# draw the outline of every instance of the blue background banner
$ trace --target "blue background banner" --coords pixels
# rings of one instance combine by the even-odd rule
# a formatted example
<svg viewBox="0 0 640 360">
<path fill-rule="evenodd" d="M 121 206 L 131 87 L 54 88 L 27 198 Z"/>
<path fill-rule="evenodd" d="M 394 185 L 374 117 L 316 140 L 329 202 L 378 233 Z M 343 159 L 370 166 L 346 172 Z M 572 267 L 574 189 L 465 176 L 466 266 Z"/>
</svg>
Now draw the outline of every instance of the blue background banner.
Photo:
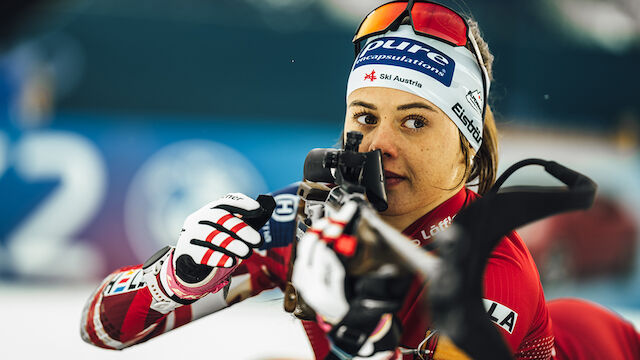
<svg viewBox="0 0 640 360">
<path fill-rule="evenodd" d="M 340 137 L 339 126 L 305 120 L 284 122 L 239 118 L 216 118 L 195 120 L 184 117 L 154 119 L 140 116 L 105 116 L 68 114 L 56 116 L 53 126 L 29 131 L 3 131 L 5 153 L 1 153 L 6 166 L 0 177 L 0 218 L 0 247 L 7 261 L 2 263 L 2 276 L 6 278 L 97 278 L 117 267 L 141 262 L 162 246 L 175 243 L 184 217 L 201 206 L 229 192 L 241 192 L 253 196 L 275 190 L 302 179 L 302 167 L 306 153 L 314 147 L 331 147 Z M 40 257 L 34 258 L 29 248 L 39 248 Z"/>
</svg>

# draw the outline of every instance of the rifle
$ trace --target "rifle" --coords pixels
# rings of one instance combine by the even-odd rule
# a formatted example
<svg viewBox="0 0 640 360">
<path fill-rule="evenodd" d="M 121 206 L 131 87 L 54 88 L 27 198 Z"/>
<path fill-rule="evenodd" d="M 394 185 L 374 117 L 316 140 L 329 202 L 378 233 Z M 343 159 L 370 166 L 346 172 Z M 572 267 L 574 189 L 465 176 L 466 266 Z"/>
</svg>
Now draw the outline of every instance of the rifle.
<svg viewBox="0 0 640 360">
<path fill-rule="evenodd" d="M 384 186 L 384 174 L 382 164 L 382 155 L 380 150 L 363 153 L 358 151 L 362 138 L 362 133 L 354 131 L 347 133 L 344 149 L 314 149 L 310 151 L 305 160 L 304 167 L 304 178 L 299 187 L 297 193 L 300 198 L 298 209 L 297 220 L 289 265 L 284 301 L 284 310 L 303 320 L 315 320 L 315 312 L 308 306 L 297 292 L 291 282 L 291 277 L 295 258 L 297 241 L 315 221 L 324 217 L 331 211 L 338 211 L 346 201 L 357 199 L 365 207 L 371 207 L 376 211 L 384 211 L 388 208 L 386 192 Z M 355 266 L 351 270 L 354 275 L 364 273 L 376 265 L 368 260 L 376 258 L 376 253 L 382 248 L 375 246 L 359 245 L 358 260 L 351 263 Z M 367 235 L 365 244 L 372 244 L 378 241 Z"/>
<path fill-rule="evenodd" d="M 346 271 L 352 277 L 377 271 L 383 267 L 399 274 L 415 274 L 430 282 L 427 303 L 434 327 L 449 337 L 458 348 L 475 359 L 513 359 L 501 335 L 491 322 L 482 302 L 482 278 L 487 261 L 493 249 L 506 234 L 520 226 L 558 213 L 589 208 L 593 203 L 597 186 L 590 178 L 555 162 L 538 159 L 527 159 L 514 164 L 503 173 L 489 192 L 461 211 L 450 228 L 436 236 L 434 242 L 438 255 L 425 251 L 416 251 L 416 247 L 408 239 L 379 218 L 376 213 L 387 208 L 381 152 L 359 153 L 358 149 L 362 135 L 351 131 L 347 136 L 344 149 L 313 149 L 305 161 L 305 178 L 299 188 L 300 203 L 298 217 L 297 235 L 303 234 L 314 221 L 337 209 L 348 200 L 357 200 L 361 212 L 355 231 L 358 237 L 358 250 L 355 256 L 347 262 Z M 566 185 L 561 187 L 521 186 L 501 188 L 507 178 L 517 170 L 528 165 L 542 165 L 546 172 Z M 285 293 L 285 309 L 302 319 L 315 320 L 315 313 L 304 302 L 289 281 Z M 290 276 L 296 252 L 294 241 L 289 271 Z M 332 188 L 322 183 L 336 184 Z"/>
</svg>

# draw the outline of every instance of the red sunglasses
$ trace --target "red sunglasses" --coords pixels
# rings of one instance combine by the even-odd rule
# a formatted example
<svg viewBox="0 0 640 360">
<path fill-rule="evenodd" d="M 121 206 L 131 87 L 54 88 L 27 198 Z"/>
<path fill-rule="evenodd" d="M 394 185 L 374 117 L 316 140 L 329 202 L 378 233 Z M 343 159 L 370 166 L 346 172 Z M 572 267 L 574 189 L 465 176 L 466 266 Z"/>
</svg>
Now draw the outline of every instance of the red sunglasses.
<svg viewBox="0 0 640 360">
<path fill-rule="evenodd" d="M 386 32 L 391 28 L 397 26 L 408 15 L 416 33 L 440 40 L 455 46 L 466 46 L 468 39 L 468 26 L 466 20 L 460 15 L 451 9 L 439 4 L 431 2 L 413 1 L 394 1 L 380 6 L 368 14 L 360 25 L 352 41 L 357 43 L 369 37 Z"/>
<path fill-rule="evenodd" d="M 485 106 L 483 110 L 483 120 L 485 111 L 490 83 L 484 63 L 476 42 L 469 30 L 468 22 L 459 14 L 446 6 L 434 2 L 417 0 L 395 1 L 380 6 L 367 15 L 358 28 L 353 39 L 356 56 L 358 55 L 365 40 L 373 36 L 384 33 L 391 29 L 398 27 L 404 18 L 408 16 L 415 33 L 441 41 L 453 46 L 463 46 L 468 48 L 472 51 L 483 74 L 483 79 Z"/>
</svg>

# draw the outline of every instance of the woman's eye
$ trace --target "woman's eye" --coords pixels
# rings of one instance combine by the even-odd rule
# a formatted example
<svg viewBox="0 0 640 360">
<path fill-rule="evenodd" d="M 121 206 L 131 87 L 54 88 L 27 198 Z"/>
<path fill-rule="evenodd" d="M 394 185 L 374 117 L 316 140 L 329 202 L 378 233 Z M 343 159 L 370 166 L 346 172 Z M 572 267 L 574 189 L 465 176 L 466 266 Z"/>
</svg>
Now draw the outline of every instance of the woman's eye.
<svg viewBox="0 0 640 360">
<path fill-rule="evenodd" d="M 358 116 L 356 119 L 357 122 L 364 125 L 371 125 L 376 123 L 376 121 L 375 117 L 370 114 L 365 114 Z"/>
<path fill-rule="evenodd" d="M 418 119 L 409 119 L 404 122 L 404 126 L 411 129 L 416 129 L 424 127 L 426 125 L 424 120 Z"/>
</svg>

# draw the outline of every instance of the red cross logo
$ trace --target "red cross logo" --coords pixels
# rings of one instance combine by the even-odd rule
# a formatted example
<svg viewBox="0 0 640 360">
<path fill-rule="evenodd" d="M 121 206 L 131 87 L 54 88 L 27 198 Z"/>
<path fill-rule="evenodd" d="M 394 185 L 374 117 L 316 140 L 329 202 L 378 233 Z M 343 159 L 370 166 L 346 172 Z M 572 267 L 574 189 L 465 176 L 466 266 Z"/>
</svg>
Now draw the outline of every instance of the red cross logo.
<svg viewBox="0 0 640 360">
<path fill-rule="evenodd" d="M 373 71 L 369 74 L 365 74 L 364 80 L 370 80 L 372 82 L 378 78 L 375 75 L 375 70 L 371 70 Z"/>
</svg>

